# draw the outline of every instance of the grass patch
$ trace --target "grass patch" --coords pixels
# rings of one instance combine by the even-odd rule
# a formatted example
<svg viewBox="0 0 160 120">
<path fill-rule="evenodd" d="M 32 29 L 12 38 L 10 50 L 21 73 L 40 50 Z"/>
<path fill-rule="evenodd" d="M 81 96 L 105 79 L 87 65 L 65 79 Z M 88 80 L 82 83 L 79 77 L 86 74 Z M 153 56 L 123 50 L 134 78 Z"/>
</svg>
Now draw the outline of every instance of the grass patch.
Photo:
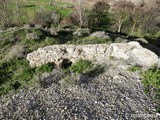
<svg viewBox="0 0 160 120">
<path fill-rule="evenodd" d="M 99 75 L 105 71 L 105 67 L 103 65 L 93 64 L 92 61 L 80 59 L 81 60 L 79 60 L 75 63 L 70 66 L 69 68 L 63 69 L 66 76 L 62 81 L 61 79 L 61 85 L 64 86 L 72 86 L 76 85 L 78 78 L 79 75 L 82 74 L 80 75 L 85 75 L 89 77 L 95 77 Z M 82 82 L 86 83 L 89 82 L 89 80 L 88 82 L 86 78 L 86 80 Z"/>
<path fill-rule="evenodd" d="M 59 42 L 59 40 L 57 38 L 50 36 L 41 30 L 35 28 L 32 28 L 28 29 L 19 29 L 9 30 L 5 31 L 0 34 L 0 61 L 6 57 L 12 48 L 12 46 L 23 46 L 25 49 L 25 53 L 23 54 L 28 54 L 26 53 L 31 52 L 41 47 L 46 47 L 44 46 L 58 44 Z M 30 39 L 26 37 L 28 35 L 26 34 L 31 34 L 31 33 L 35 34 L 36 38 L 39 38 L 37 39 Z"/>
<path fill-rule="evenodd" d="M 132 66 L 127 69 L 131 72 L 134 72 L 139 71 L 142 77 L 142 81 L 141 81 L 144 87 L 144 91 L 146 95 L 147 95 L 151 98 L 154 103 L 156 103 L 156 109 L 159 114 L 160 112 L 160 107 L 159 109 L 160 104 L 159 100 L 160 102 L 160 68 L 153 66 L 155 67 L 152 67 L 149 69 L 145 71 L 143 71 L 141 67 L 137 66 Z"/>
<path fill-rule="evenodd" d="M 87 60 L 80 59 L 80 60 L 75 63 L 76 64 L 71 65 L 70 69 L 73 73 L 77 73 L 82 74 L 92 69 L 93 67 L 93 63 L 91 61 Z"/>
<path fill-rule="evenodd" d="M 158 106 L 160 106 L 160 101 L 159 103 L 160 99 L 160 68 L 154 67 L 146 71 L 142 72 L 142 76 L 143 76 L 142 82 L 144 86 L 145 89 L 144 90 L 146 94 L 150 96 L 157 105 L 157 113 L 158 111 L 160 114 L 160 108 Z"/>
<path fill-rule="evenodd" d="M 51 11 L 57 10 L 60 15 L 62 18 L 67 17 L 69 16 L 72 10 L 72 8 L 63 8 L 62 10 L 62 7 L 67 5 L 71 5 L 71 3 L 64 2 L 60 1 L 61 2 L 57 1 L 53 1 L 54 5 L 49 5 L 49 4 L 51 0 L 28 0 L 26 1 L 22 0 L 17 2 L 18 4 L 18 13 L 17 10 L 17 5 L 15 0 L 12 0 L 8 1 L 8 3 L 9 15 L 8 15 L 12 23 L 15 24 L 21 25 L 25 23 L 32 23 L 36 22 L 34 21 L 36 14 L 37 13 L 42 11 L 43 15 L 45 10 L 48 13 L 53 12 Z M 42 19 L 44 19 L 43 17 Z"/>
<path fill-rule="evenodd" d="M 142 72 L 143 79 L 142 82 L 144 85 L 146 89 L 147 93 L 151 90 L 148 88 L 154 88 L 160 90 L 160 68 L 155 67 L 153 68 L 152 68 L 146 71 Z M 156 93 L 158 94 L 156 95 L 159 95 L 160 98 L 160 91 Z"/>
<path fill-rule="evenodd" d="M 128 71 L 133 72 L 140 71 L 141 69 L 141 67 L 137 66 L 132 66 L 128 68 Z"/>
<path fill-rule="evenodd" d="M 20 60 L 18 59 L 14 59 L 10 60 L 0 64 L 0 96 L 3 95 L 13 92 L 14 92 L 21 88 L 25 87 L 29 87 L 31 85 L 30 82 L 32 81 L 33 85 L 36 81 L 35 76 L 37 76 L 43 73 L 44 72 L 51 72 L 54 68 L 54 64 L 50 63 L 43 65 L 39 67 L 31 68 L 28 63 L 25 59 Z"/>
<path fill-rule="evenodd" d="M 89 37 L 77 37 L 76 39 L 76 37 L 71 41 L 68 42 L 68 44 L 74 44 L 79 45 L 92 44 L 102 44 L 106 43 L 109 44 L 113 42 L 112 40 L 103 38 L 92 37 L 88 36 Z"/>
</svg>

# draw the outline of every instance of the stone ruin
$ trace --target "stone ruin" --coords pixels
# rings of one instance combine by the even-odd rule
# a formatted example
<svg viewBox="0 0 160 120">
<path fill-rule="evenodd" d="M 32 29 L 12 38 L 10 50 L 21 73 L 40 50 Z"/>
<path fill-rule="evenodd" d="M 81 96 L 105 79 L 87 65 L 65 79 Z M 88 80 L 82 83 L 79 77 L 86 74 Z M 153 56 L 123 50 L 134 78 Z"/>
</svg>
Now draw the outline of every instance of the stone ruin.
<svg viewBox="0 0 160 120">
<path fill-rule="evenodd" d="M 128 43 L 115 43 L 108 45 L 110 44 L 103 44 L 75 45 L 65 45 L 67 44 L 59 45 L 55 45 L 47 46 L 43 48 L 39 48 L 39 49 L 27 55 L 27 59 L 32 67 L 37 66 L 39 66 L 50 62 L 56 64 L 57 66 L 62 65 L 70 65 L 80 59 L 85 59 L 90 60 L 94 62 L 102 64 L 108 62 L 106 61 L 112 58 L 119 59 L 123 59 L 130 63 L 132 65 L 136 65 L 144 67 L 150 67 L 155 64 L 159 63 L 159 61 L 158 56 L 154 53 L 147 49 L 142 47 L 138 42 L 130 42 Z"/>
</svg>

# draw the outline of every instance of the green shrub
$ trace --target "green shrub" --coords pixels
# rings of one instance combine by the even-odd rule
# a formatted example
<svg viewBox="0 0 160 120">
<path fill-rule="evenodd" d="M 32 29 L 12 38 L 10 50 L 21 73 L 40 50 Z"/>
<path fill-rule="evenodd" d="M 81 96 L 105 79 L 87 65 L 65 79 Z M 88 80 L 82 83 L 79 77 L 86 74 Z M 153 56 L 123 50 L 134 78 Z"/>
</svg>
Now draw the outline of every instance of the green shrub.
<svg viewBox="0 0 160 120">
<path fill-rule="evenodd" d="M 48 63 L 43 65 L 42 65 L 36 68 L 35 69 L 35 73 L 38 74 L 46 72 L 51 72 L 54 68 L 54 64 L 52 63 Z"/>
<path fill-rule="evenodd" d="M 160 90 L 160 68 L 155 67 L 153 68 L 152 68 L 142 73 L 143 79 L 143 81 L 142 81 L 145 87 L 147 88 L 151 87 L 156 88 Z M 160 91 L 158 94 L 160 95 Z"/>
<path fill-rule="evenodd" d="M 110 21 L 111 21 L 110 19 L 109 10 L 110 6 L 107 2 L 103 1 L 99 1 L 97 2 L 93 5 L 92 9 L 89 14 L 88 19 L 89 19 L 88 22 L 90 28 L 105 30 L 105 29 L 109 28 L 110 24 L 111 24 Z"/>
<path fill-rule="evenodd" d="M 158 106 L 160 105 L 159 100 L 160 102 L 160 68 L 154 67 L 146 71 L 142 72 L 143 79 L 142 82 L 144 86 L 145 89 L 145 93 L 149 95 L 157 105 Z M 157 108 L 157 111 L 160 112 L 160 108 Z"/>
<path fill-rule="evenodd" d="M 80 59 L 80 60 L 75 63 L 76 64 L 71 65 L 70 69 L 75 73 L 80 73 L 81 74 L 86 72 L 92 69 L 93 67 L 93 65 L 91 61 L 87 60 Z"/>
<path fill-rule="evenodd" d="M 60 81 L 60 84 L 64 87 L 73 86 L 77 84 L 77 80 L 79 79 L 76 79 L 80 77 L 77 77 L 81 74 L 85 75 L 89 77 L 95 77 L 99 75 L 104 72 L 105 68 L 103 65 L 93 64 L 91 61 L 87 60 L 80 59 L 80 60 L 70 66 L 69 68 L 63 69 L 66 76 L 65 78 Z M 86 81 L 87 79 L 84 81 L 87 82 L 89 81 Z"/>
<path fill-rule="evenodd" d="M 14 90 L 15 89 L 17 89 L 16 81 L 18 81 L 20 85 L 22 81 L 26 81 L 26 82 L 30 80 L 28 79 L 32 79 L 33 74 L 32 70 L 33 71 L 29 66 L 26 60 L 22 59 L 24 60 L 14 59 L 10 59 L 12 60 L 6 61 L 5 62 L 0 64 L 0 90 L 1 88 L 0 96 L 8 93 Z M 13 87 L 15 86 L 16 88 Z"/>
</svg>

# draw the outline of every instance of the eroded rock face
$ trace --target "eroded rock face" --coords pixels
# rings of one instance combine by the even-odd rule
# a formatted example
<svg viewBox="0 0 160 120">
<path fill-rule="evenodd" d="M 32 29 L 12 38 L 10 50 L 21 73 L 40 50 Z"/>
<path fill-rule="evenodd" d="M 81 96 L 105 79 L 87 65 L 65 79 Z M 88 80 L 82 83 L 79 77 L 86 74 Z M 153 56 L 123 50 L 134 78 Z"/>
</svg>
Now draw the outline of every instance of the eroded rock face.
<svg viewBox="0 0 160 120">
<path fill-rule="evenodd" d="M 159 60 L 157 55 L 149 50 L 144 48 L 137 42 L 131 42 L 127 43 L 115 43 L 108 45 L 109 44 L 104 44 L 84 45 L 57 45 L 47 46 L 43 48 L 39 48 L 39 49 L 27 55 L 27 59 L 32 67 L 41 65 L 46 63 L 51 62 L 55 63 L 56 65 L 60 65 L 63 61 L 64 59 L 68 59 L 69 61 L 73 63 L 80 59 L 85 59 L 90 60 L 94 62 L 101 63 L 105 63 L 111 57 L 117 58 L 118 59 L 122 59 L 126 60 L 130 62 L 130 64 L 149 67 L 157 63 L 158 63 Z"/>
</svg>

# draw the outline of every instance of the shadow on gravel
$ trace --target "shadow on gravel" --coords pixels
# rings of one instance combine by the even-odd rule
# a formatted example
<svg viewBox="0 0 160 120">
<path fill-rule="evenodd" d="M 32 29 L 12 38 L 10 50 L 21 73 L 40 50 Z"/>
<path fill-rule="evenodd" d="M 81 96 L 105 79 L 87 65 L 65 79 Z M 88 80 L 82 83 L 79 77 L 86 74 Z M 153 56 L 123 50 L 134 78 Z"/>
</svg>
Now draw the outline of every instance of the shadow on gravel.
<svg viewBox="0 0 160 120">
<path fill-rule="evenodd" d="M 105 72 L 105 67 L 100 65 L 97 65 L 95 68 L 90 71 L 87 72 L 83 74 L 80 74 L 80 75 L 77 80 L 77 84 L 79 85 L 84 84 L 89 84 L 87 83 L 92 82 L 90 81 L 94 79 L 92 78 L 94 78 Z"/>
</svg>

